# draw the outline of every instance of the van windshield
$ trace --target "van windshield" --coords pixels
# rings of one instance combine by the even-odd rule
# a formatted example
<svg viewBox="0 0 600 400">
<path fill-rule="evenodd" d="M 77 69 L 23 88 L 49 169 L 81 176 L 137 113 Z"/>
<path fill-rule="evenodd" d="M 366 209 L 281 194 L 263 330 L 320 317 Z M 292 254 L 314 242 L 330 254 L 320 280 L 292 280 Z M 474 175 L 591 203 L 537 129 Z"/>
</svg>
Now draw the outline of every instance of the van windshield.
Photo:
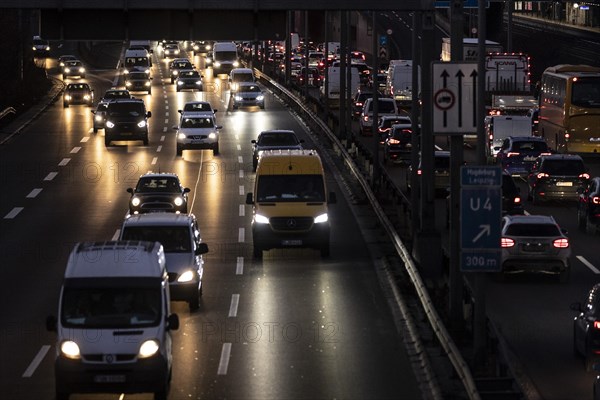
<svg viewBox="0 0 600 400">
<path fill-rule="evenodd" d="M 161 284 L 159 279 L 153 279 L 151 283 L 141 278 L 142 282 L 136 282 L 126 278 L 127 284 L 123 285 L 117 285 L 112 287 L 103 284 L 101 279 L 86 278 L 85 281 L 93 281 L 83 285 L 72 285 L 65 284 L 61 305 L 61 324 L 66 327 L 111 329 L 133 327 L 156 326 L 161 322 Z"/>
<path fill-rule="evenodd" d="M 321 175 L 262 175 L 259 179 L 257 190 L 257 202 L 325 202 L 324 182 Z"/>
<path fill-rule="evenodd" d="M 237 59 L 237 52 L 235 51 L 215 51 L 215 59 L 219 60 L 220 61 L 236 61 Z"/>
</svg>

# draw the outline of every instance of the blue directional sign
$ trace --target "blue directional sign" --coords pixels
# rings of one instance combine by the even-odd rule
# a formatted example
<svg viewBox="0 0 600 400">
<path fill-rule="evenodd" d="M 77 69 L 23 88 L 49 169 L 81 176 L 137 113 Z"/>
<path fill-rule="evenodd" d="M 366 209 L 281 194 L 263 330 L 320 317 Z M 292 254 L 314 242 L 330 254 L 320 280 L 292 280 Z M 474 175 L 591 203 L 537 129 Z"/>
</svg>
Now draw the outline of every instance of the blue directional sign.
<svg viewBox="0 0 600 400">
<path fill-rule="evenodd" d="M 387 44 L 387 35 L 379 35 L 379 45 L 382 46 L 386 46 Z"/>
<path fill-rule="evenodd" d="M 502 195 L 501 190 L 502 172 L 499 166 L 463 166 L 461 170 L 461 270 L 472 272 L 489 272 L 501 270 L 501 252 L 500 247 L 502 204 Z"/>
</svg>

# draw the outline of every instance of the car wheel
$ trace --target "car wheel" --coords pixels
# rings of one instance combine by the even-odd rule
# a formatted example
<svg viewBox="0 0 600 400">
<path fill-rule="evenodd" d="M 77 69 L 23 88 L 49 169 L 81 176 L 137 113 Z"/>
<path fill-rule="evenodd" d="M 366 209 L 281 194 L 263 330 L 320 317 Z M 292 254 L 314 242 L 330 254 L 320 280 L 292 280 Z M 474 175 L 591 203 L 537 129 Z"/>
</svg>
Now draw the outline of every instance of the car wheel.
<svg viewBox="0 0 600 400">
<path fill-rule="evenodd" d="M 151 95 L 151 90 L 148 90 L 147 93 L 149 95 Z"/>
<path fill-rule="evenodd" d="M 260 104 L 260 109 L 264 110 L 265 109 L 265 105 L 263 103 L 261 106 Z"/>
<path fill-rule="evenodd" d="M 191 298 L 190 299 L 188 303 L 189 303 L 189 307 L 190 311 L 196 311 L 199 307 L 199 299 L 200 293 L 198 292 L 197 291 L 196 295 Z"/>
<path fill-rule="evenodd" d="M 63 81 L 64 80 L 66 79 L 66 75 L 63 74 L 62 77 Z"/>
<path fill-rule="evenodd" d="M 144 146 L 148 146 L 149 142 L 148 134 L 146 133 L 143 139 L 143 142 Z"/>
<path fill-rule="evenodd" d="M 328 240 L 320 249 L 320 254 L 322 258 L 326 258 L 330 256 L 330 245 Z"/>
<path fill-rule="evenodd" d="M 93 133 L 97 133 L 98 132 L 98 128 L 97 127 L 93 127 Z"/>
<path fill-rule="evenodd" d="M 237 110 L 238 108 L 238 106 L 234 104 L 232 107 L 233 110 Z"/>
<path fill-rule="evenodd" d="M 263 255 L 263 250 L 260 248 L 256 246 L 253 246 L 253 254 L 254 258 L 259 259 L 261 259 Z"/>
<path fill-rule="evenodd" d="M 579 350 L 578 351 L 577 342 L 576 326 L 574 323 L 573 332 L 573 355 L 578 358 L 581 357 L 581 354 Z"/>
<path fill-rule="evenodd" d="M 63 102 L 63 108 L 68 108 L 69 106 L 69 104 L 65 102 Z"/>
<path fill-rule="evenodd" d="M 532 188 L 530 187 L 528 187 L 528 191 L 527 200 L 530 201 L 532 200 Z"/>
<path fill-rule="evenodd" d="M 213 148 L 213 155 L 219 155 L 219 143 L 217 142 L 215 146 Z"/>
<path fill-rule="evenodd" d="M 174 83 L 174 79 L 171 79 L 170 82 L 172 85 Z"/>
<path fill-rule="evenodd" d="M 182 147 L 178 145 L 176 148 L 176 154 L 177 156 L 181 156 L 182 155 L 182 151 L 183 151 Z"/>
<path fill-rule="evenodd" d="M 257 162 L 255 161 L 253 161 L 252 171 L 255 172 L 256 172 L 257 166 Z"/>
<path fill-rule="evenodd" d="M 109 147 L 111 143 L 111 137 L 106 134 L 105 135 L 105 147 Z"/>
</svg>

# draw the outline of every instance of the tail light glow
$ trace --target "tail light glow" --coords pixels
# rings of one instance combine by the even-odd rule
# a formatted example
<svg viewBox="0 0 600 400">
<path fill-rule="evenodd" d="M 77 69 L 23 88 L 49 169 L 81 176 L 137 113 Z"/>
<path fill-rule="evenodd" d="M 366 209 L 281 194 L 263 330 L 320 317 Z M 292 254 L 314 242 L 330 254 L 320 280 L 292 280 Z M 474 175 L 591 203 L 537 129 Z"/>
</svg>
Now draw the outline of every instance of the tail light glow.
<svg viewBox="0 0 600 400">
<path fill-rule="evenodd" d="M 503 237 L 502 239 L 501 237 L 501 247 L 504 248 L 509 248 L 514 246 L 515 244 L 514 240 L 510 238 Z"/>
<path fill-rule="evenodd" d="M 587 173 L 583 173 L 579 175 L 579 178 L 588 180 L 590 179 L 590 175 Z"/>
<path fill-rule="evenodd" d="M 556 248 L 567 248 L 569 247 L 569 243 L 568 239 L 564 238 L 560 238 L 553 241 L 553 246 Z"/>
<path fill-rule="evenodd" d="M 536 176 L 537 179 L 549 178 L 549 175 L 546 173 L 545 173 L 541 172 L 543 173 L 538 173 Z"/>
<path fill-rule="evenodd" d="M 508 152 L 506 156 L 507 156 L 507 158 L 520 155 L 520 153 L 518 152 Z"/>
</svg>

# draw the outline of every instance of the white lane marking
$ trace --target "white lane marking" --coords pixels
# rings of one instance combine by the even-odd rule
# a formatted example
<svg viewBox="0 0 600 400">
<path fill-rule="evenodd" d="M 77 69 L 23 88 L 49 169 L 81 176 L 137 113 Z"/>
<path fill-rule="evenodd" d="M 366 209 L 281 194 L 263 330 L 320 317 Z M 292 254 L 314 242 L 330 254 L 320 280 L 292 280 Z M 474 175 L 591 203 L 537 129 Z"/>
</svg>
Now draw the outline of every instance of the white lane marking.
<svg viewBox="0 0 600 400">
<path fill-rule="evenodd" d="M 50 345 L 43 345 L 28 367 L 25 371 L 22 376 L 23 378 L 27 378 L 31 377 L 45 356 L 49 350 L 50 349 Z"/>
<path fill-rule="evenodd" d="M 169 117 L 167 116 L 169 116 L 169 112 L 167 112 L 169 111 L 165 112 L 165 116 Z"/>
<path fill-rule="evenodd" d="M 243 185 L 240 185 L 239 188 L 239 193 L 240 195 L 244 195 L 245 193 L 245 189 Z"/>
<path fill-rule="evenodd" d="M 244 204 L 240 204 L 239 207 L 239 216 L 241 217 L 245 216 L 245 206 Z"/>
<path fill-rule="evenodd" d="M 113 235 L 111 239 L 113 241 L 118 240 L 118 239 L 120 235 L 120 229 L 117 229 Z"/>
<path fill-rule="evenodd" d="M 239 299 L 240 295 L 238 294 L 233 294 L 231 300 L 229 312 L 228 317 L 236 317 L 239 303 Z"/>
<path fill-rule="evenodd" d="M 244 258 L 242 257 L 237 257 L 236 268 L 236 275 L 241 275 L 243 274 L 244 262 Z"/>
<path fill-rule="evenodd" d="M 243 158 L 242 156 L 238 156 L 238 163 L 243 164 Z"/>
<path fill-rule="evenodd" d="M 74 147 L 70 152 L 71 154 L 75 154 L 79 152 L 81 149 L 81 147 Z"/>
<path fill-rule="evenodd" d="M 582 262 L 582 263 L 596 274 L 600 274 L 600 271 L 592 264 L 582 256 L 576 256 L 577 259 Z"/>
<path fill-rule="evenodd" d="M 62 166 L 66 166 L 69 162 L 72 159 L 68 158 L 63 158 L 59 164 L 57 165 Z"/>
<path fill-rule="evenodd" d="M 165 138 L 165 135 L 163 135 L 160 137 L 160 141 L 163 142 L 164 142 Z"/>
<path fill-rule="evenodd" d="M 80 141 L 81 143 L 85 143 L 89 141 L 90 137 L 88 136 L 83 137 Z"/>
<path fill-rule="evenodd" d="M 243 228 L 239 228 L 238 235 L 238 242 L 243 243 L 245 240 L 245 228 L 241 227 Z"/>
<path fill-rule="evenodd" d="M 24 208 L 25 207 L 14 207 L 8 214 L 4 216 L 4 219 L 12 219 L 16 217 Z"/>
<path fill-rule="evenodd" d="M 164 122 L 166 124 L 168 124 L 168 119 L 165 119 Z"/>
<path fill-rule="evenodd" d="M 54 179 L 58 174 L 58 172 L 52 172 L 48 174 L 44 179 L 44 181 L 50 181 Z"/>
<path fill-rule="evenodd" d="M 25 197 L 28 198 L 33 198 L 37 197 L 42 190 L 42 188 L 35 188 Z"/>
<path fill-rule="evenodd" d="M 243 178 L 244 176 L 244 172 L 243 170 L 239 170 L 239 178 Z"/>
<path fill-rule="evenodd" d="M 241 145 L 237 144 L 236 146 L 238 151 L 241 151 Z"/>
<path fill-rule="evenodd" d="M 167 132 L 168 128 L 166 126 L 163 128 L 163 132 Z M 162 138 L 161 140 L 163 140 Z M 164 136 L 163 137 L 164 139 Z"/>
<path fill-rule="evenodd" d="M 169 106 L 167 105 L 165 105 L 165 109 L 168 110 L 169 108 Z"/>
<path fill-rule="evenodd" d="M 162 145 L 159 145 L 157 148 L 156 152 L 161 152 L 162 148 Z"/>
<path fill-rule="evenodd" d="M 151 165 L 155 165 L 157 162 L 158 158 L 156 157 L 154 157 L 151 162 Z"/>
<path fill-rule="evenodd" d="M 217 375 L 226 375 L 227 373 L 228 366 L 231 350 L 231 343 L 223 343 L 220 359 L 217 373 L 219 374 Z"/>
</svg>

